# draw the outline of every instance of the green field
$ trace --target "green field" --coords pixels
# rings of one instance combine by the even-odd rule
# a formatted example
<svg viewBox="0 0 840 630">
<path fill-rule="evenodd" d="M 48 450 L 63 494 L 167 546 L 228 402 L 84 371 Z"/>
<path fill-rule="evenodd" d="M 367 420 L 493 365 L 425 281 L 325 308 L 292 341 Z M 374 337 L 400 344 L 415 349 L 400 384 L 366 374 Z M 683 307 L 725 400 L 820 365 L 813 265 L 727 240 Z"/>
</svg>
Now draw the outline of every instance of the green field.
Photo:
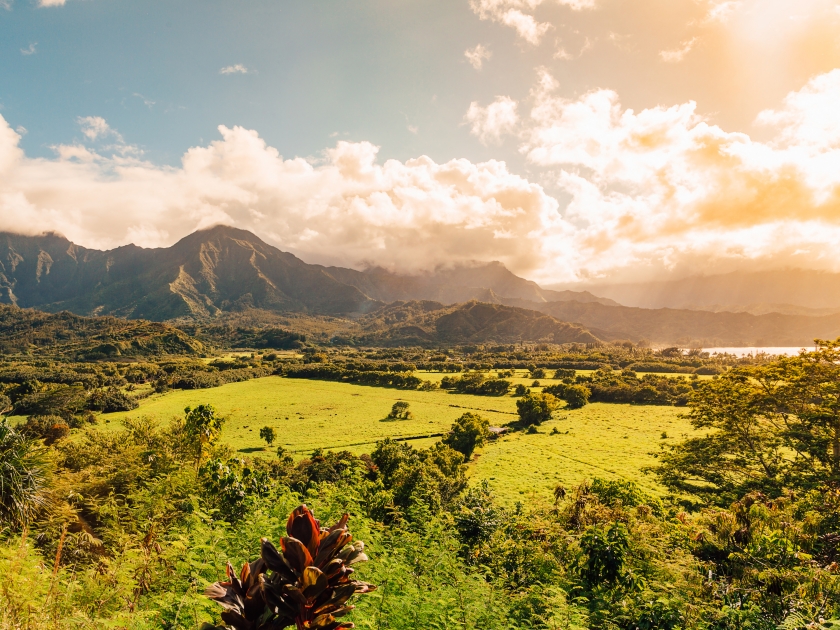
<svg viewBox="0 0 840 630">
<path fill-rule="evenodd" d="M 239 452 L 265 456 L 274 456 L 259 437 L 259 428 L 268 425 L 277 429 L 277 443 L 301 457 L 318 447 L 349 450 L 357 454 L 371 451 L 376 441 L 386 437 L 405 438 L 444 433 L 456 418 L 468 410 L 477 410 L 498 427 L 515 419 L 515 397 L 487 397 L 453 394 L 439 390 L 428 392 L 382 388 L 313 380 L 267 377 L 211 389 L 174 391 L 144 399 L 136 411 L 105 415 L 109 427 L 116 427 L 124 417 L 145 417 L 163 421 L 183 414 L 184 406 L 210 403 L 227 417 L 222 439 Z M 649 492 L 661 492 L 653 479 L 639 471 L 656 460 L 650 455 L 662 442 L 678 440 L 691 431 L 687 421 L 679 417 L 685 410 L 671 407 L 595 403 L 574 411 L 561 410 L 535 434 L 517 433 L 502 437 L 479 450 L 470 468 L 471 480 L 489 479 L 501 501 L 510 504 L 534 491 L 547 498 L 558 483 L 570 486 L 592 477 L 633 480 Z M 413 420 L 389 421 L 384 418 L 396 400 L 409 401 Z M 440 438 L 411 439 L 411 445 L 424 448 Z"/>
<path fill-rule="evenodd" d="M 276 443 L 302 456 L 318 447 L 349 450 L 356 453 L 369 452 L 376 441 L 385 437 L 401 438 L 440 433 L 448 430 L 455 419 L 467 410 L 478 410 L 496 426 L 515 420 L 515 399 L 509 396 L 494 398 L 452 394 L 439 390 L 428 392 L 362 386 L 342 383 L 276 377 L 272 376 L 203 390 L 178 390 L 143 399 L 138 409 L 130 412 L 110 414 L 106 417 L 112 425 L 127 417 L 147 417 L 162 421 L 182 415 L 185 407 L 209 402 L 228 418 L 223 431 L 223 440 L 240 452 L 273 455 L 259 437 L 259 429 L 264 426 L 274 427 L 278 436 Z M 388 421 L 386 416 L 397 399 L 407 401 L 414 416 L 412 420 Z M 423 447 L 436 440 L 412 440 L 413 445 Z"/>
<path fill-rule="evenodd" d="M 658 495 L 662 490 L 653 478 L 640 472 L 643 467 L 656 462 L 650 453 L 657 451 L 661 443 L 678 441 L 691 432 L 690 424 L 680 416 L 686 410 L 672 407 L 595 403 L 578 410 L 557 412 L 555 419 L 541 425 L 537 434 L 518 433 L 503 437 L 478 451 L 470 472 L 473 479 L 488 479 L 502 503 L 511 503 L 524 498 L 533 492 L 548 498 L 557 484 L 562 484 L 568 488 L 584 480 L 596 477 L 634 481 L 647 491 Z M 661 438 L 664 431 L 669 438 Z"/>
</svg>

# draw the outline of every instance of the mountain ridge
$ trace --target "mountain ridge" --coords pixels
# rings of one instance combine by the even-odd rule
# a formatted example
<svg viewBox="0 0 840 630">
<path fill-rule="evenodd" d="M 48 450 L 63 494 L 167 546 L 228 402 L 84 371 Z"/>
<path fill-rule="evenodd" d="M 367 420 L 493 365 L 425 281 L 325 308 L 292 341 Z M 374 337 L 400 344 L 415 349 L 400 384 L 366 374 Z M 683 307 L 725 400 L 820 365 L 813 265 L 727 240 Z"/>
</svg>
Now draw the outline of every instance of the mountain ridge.
<svg viewBox="0 0 840 630">
<path fill-rule="evenodd" d="M 508 271 L 501 263 L 466 266 L 415 275 L 399 275 L 377 268 L 364 271 L 309 264 L 268 244 L 250 232 L 226 226 L 217 226 L 188 235 L 170 247 L 150 249 L 129 245 L 105 251 L 84 248 L 55 233 L 34 237 L 0 232 L 0 302 L 52 312 L 66 310 L 82 315 L 111 315 L 160 321 L 188 316 L 211 317 L 219 313 L 254 308 L 276 311 L 340 314 L 369 312 L 385 303 L 400 300 L 428 299 L 453 304 L 475 299 L 498 304 L 505 299 L 526 299 L 540 303 L 555 299 L 615 303 L 586 293 L 548 291 Z"/>
</svg>

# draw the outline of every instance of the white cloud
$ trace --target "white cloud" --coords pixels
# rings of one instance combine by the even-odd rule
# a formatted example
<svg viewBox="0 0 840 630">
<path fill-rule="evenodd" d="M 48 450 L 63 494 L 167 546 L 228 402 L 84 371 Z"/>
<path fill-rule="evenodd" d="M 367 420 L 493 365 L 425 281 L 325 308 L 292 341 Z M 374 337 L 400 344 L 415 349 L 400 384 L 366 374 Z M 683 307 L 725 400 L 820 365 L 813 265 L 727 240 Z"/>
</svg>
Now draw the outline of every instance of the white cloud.
<svg viewBox="0 0 840 630">
<path fill-rule="evenodd" d="M 500 143 L 502 136 L 513 132 L 519 121 L 517 110 L 518 106 L 517 102 L 506 96 L 499 96 L 487 107 L 483 108 L 475 101 L 471 103 L 465 117 L 466 121 L 470 124 L 472 134 L 478 137 L 483 144 Z"/>
<path fill-rule="evenodd" d="M 12 0 L 0 0 L 0 8 L 4 9 L 8 11 L 11 11 L 13 2 Z"/>
<path fill-rule="evenodd" d="M 37 42 L 33 42 L 35 43 L 30 43 L 28 47 L 24 49 L 25 48 L 20 49 L 21 54 L 25 56 L 29 56 L 35 54 L 37 51 L 36 46 L 37 48 Z"/>
<path fill-rule="evenodd" d="M 840 242 L 840 115 L 834 105 L 840 95 L 840 69 L 813 79 L 803 89 L 786 97 L 781 110 L 762 113 L 758 121 L 779 128 L 774 142 L 758 143 L 745 134 L 727 132 L 698 116 L 694 102 L 635 111 L 621 108 L 617 93 L 598 89 L 571 101 L 555 95 L 556 83 L 545 73 L 534 93 L 535 104 L 522 132 L 527 138 L 522 148 L 531 163 L 556 170 L 558 183 L 572 198 L 565 215 L 579 226 L 578 268 L 593 274 L 622 267 L 671 268 L 687 261 L 752 260 L 781 265 L 792 260 L 796 251 L 810 250 L 811 263 L 837 269 L 832 243 Z"/>
<path fill-rule="evenodd" d="M 475 48 L 469 49 L 464 52 L 464 54 L 470 64 L 477 70 L 481 69 L 485 60 L 489 60 L 492 56 L 492 52 L 479 43 Z"/>
<path fill-rule="evenodd" d="M 101 138 L 112 136 L 116 137 L 119 141 L 123 141 L 121 135 L 109 126 L 107 122 L 104 118 L 97 116 L 88 116 L 86 117 L 78 117 L 77 122 L 80 126 L 85 137 L 92 141 L 95 141 Z"/>
<path fill-rule="evenodd" d="M 669 269 L 707 270 L 731 263 L 771 266 L 801 265 L 805 251 L 808 265 L 837 270 L 836 245 L 840 239 L 840 119 L 835 107 L 840 89 L 840 69 L 815 78 L 757 121 L 776 130 L 771 142 L 759 142 L 742 133 L 728 132 L 702 118 L 692 102 L 633 111 L 623 107 L 616 92 L 600 89 L 569 100 L 557 95 L 557 82 L 544 72 L 533 92 L 529 114 L 518 120 L 514 101 L 503 96 L 487 107 L 472 107 L 476 135 L 489 142 L 510 131 L 522 139 L 522 150 L 532 170 L 540 169 L 543 180 L 550 177 L 571 201 L 565 209 L 539 185 L 511 172 L 502 161 L 475 163 L 462 159 L 439 164 L 425 156 L 405 161 L 377 161 L 377 147 L 365 142 L 339 142 L 318 161 L 284 158 L 251 130 L 220 127 L 220 140 L 187 150 L 179 167 L 157 166 L 129 154 L 104 155 L 84 145 L 60 145 L 55 159 L 27 158 L 19 146 L 20 136 L 0 117 L 0 229 L 34 233 L 53 229 L 86 246 L 111 247 L 131 241 L 144 246 L 166 246 L 197 228 L 224 223 L 251 230 L 280 247 L 304 253 L 328 253 L 348 264 L 370 262 L 408 271 L 463 260 L 501 260 L 513 270 L 546 282 L 605 274 L 654 274 Z M 113 140 L 113 129 L 96 119 L 84 123 L 96 140 Z"/>
<path fill-rule="evenodd" d="M 63 6 L 66 4 L 66 0 L 38 0 L 38 7 L 44 7 Z"/>
<path fill-rule="evenodd" d="M 550 23 L 538 21 L 534 15 L 534 11 L 547 0 L 470 0 L 471 9 L 483 20 L 490 20 L 514 28 L 519 36 L 532 45 L 539 45 L 544 35 L 553 27 Z M 596 0 L 554 0 L 555 3 L 569 8 L 576 11 L 595 8 Z"/>
<path fill-rule="evenodd" d="M 236 64 L 221 68 L 219 73 L 224 75 L 231 74 L 247 74 L 251 71 L 247 67 L 241 64 Z"/>
<path fill-rule="evenodd" d="M 14 130 L 21 136 L 25 136 L 28 132 L 28 131 L 24 126 L 20 125 Z"/>
<path fill-rule="evenodd" d="M 494 161 L 478 164 L 456 159 L 440 165 L 427 157 L 377 163 L 377 148 L 369 143 L 338 142 L 317 165 L 301 158 L 285 159 L 254 132 L 241 128 L 220 127 L 221 140 L 187 151 L 179 168 L 161 167 L 135 159 L 102 157 L 81 146 L 60 147 L 57 159 L 27 158 L 18 146 L 19 138 L 0 117 L 0 229 L 34 233 L 53 229 L 86 246 L 111 247 L 132 241 L 144 246 L 168 245 L 197 228 L 224 223 L 252 230 L 280 247 L 303 252 L 329 253 L 351 264 L 367 261 L 406 270 L 428 267 L 457 260 L 501 260 L 515 269 L 532 269 L 544 264 L 543 242 L 548 249 L 569 231 L 557 212 L 557 203 L 539 186 L 509 172 L 504 164 Z"/>
<path fill-rule="evenodd" d="M 667 63 L 680 63 L 693 48 L 699 38 L 695 37 L 682 43 L 680 48 L 672 50 L 664 50 L 659 53 L 661 60 Z"/>
</svg>

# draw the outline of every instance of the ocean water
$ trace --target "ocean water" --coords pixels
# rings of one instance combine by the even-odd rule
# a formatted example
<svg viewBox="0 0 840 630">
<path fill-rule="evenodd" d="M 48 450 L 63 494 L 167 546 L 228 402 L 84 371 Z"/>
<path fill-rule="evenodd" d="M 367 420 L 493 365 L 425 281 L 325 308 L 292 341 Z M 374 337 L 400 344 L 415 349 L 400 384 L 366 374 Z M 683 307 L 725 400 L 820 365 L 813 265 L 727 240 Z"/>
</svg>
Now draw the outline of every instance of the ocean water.
<svg viewBox="0 0 840 630">
<path fill-rule="evenodd" d="M 741 357 L 762 353 L 772 355 L 785 355 L 789 356 L 798 354 L 804 348 L 800 346 L 798 347 L 725 347 L 703 348 L 703 351 L 711 354 L 720 353 L 718 354 L 726 353 Z M 811 351 L 815 349 L 812 345 L 804 349 Z"/>
</svg>

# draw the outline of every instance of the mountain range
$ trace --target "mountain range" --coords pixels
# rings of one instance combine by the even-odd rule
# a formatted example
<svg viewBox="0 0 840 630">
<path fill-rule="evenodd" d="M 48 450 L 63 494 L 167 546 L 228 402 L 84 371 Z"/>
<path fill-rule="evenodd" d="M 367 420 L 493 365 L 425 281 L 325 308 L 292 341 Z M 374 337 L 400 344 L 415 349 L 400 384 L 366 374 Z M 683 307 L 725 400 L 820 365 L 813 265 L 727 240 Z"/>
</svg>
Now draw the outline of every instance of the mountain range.
<svg viewBox="0 0 840 630">
<path fill-rule="evenodd" d="M 0 302 L 52 312 L 65 310 L 84 315 L 112 315 L 161 321 L 185 316 L 206 317 L 225 312 L 256 308 L 279 312 L 307 312 L 325 314 L 365 313 L 396 300 L 433 300 L 448 304 L 476 300 L 500 304 L 502 299 L 517 299 L 537 303 L 567 300 L 617 304 L 586 292 L 544 290 L 535 283 L 516 276 L 499 263 L 472 265 L 416 275 L 396 275 L 378 267 L 365 271 L 309 264 L 268 244 L 252 233 L 223 225 L 191 234 L 168 248 L 147 249 L 129 245 L 106 251 L 86 249 L 54 234 L 32 237 L 0 232 Z"/>
<path fill-rule="evenodd" d="M 588 289 L 625 305 L 651 309 L 666 308 L 713 311 L 745 312 L 759 315 L 772 312 L 797 315 L 823 315 L 840 312 L 840 274 L 806 269 L 776 269 L 760 271 L 737 271 L 725 274 L 693 276 L 679 279 L 640 283 L 608 284 L 586 284 Z"/>
<path fill-rule="evenodd" d="M 309 264 L 268 244 L 250 232 L 222 225 L 190 234 L 170 247 L 150 249 L 129 245 L 106 251 L 87 249 L 53 233 L 35 237 L 0 232 L 0 303 L 54 313 L 62 311 L 91 316 L 105 315 L 157 321 L 211 320 L 225 314 L 256 312 L 342 317 L 369 340 L 384 343 L 482 341 L 541 340 L 593 342 L 597 340 L 644 339 L 656 344 L 747 345 L 809 345 L 814 338 L 840 337 L 840 314 L 833 313 L 831 304 L 840 303 L 831 274 L 789 272 L 778 296 L 764 285 L 756 289 L 746 280 L 712 276 L 684 285 L 661 283 L 633 290 L 614 286 L 600 297 L 588 291 L 547 289 L 515 275 L 498 262 L 465 264 L 412 275 L 397 274 L 381 268 L 362 270 Z M 749 301 L 766 305 L 809 295 L 809 300 L 793 303 L 790 313 L 715 312 L 721 308 L 699 309 L 698 304 Z M 637 303 L 683 305 L 679 308 L 637 307 Z M 693 289 L 699 293 L 690 304 Z"/>
</svg>

